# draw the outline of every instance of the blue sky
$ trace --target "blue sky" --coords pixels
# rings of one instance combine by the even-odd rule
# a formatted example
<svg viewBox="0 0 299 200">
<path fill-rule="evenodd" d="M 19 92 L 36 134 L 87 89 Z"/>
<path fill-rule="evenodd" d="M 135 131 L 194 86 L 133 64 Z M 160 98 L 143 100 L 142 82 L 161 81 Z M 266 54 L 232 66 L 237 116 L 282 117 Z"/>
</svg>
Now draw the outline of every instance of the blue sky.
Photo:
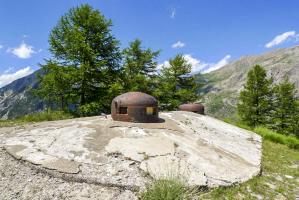
<svg viewBox="0 0 299 200">
<path fill-rule="evenodd" d="M 181 52 L 193 66 L 193 71 L 210 71 L 236 59 L 241 56 L 259 54 L 273 49 L 296 45 L 299 41 L 299 11 L 299 1 L 293 0 L 266 0 L 262 1 L 254 0 L 241 1 L 237 0 L 178 0 L 174 1 L 166 0 L 95 0 L 85 1 L 65 0 L 61 1 L 47 0 L 28 0 L 24 1 L 10 0 L 0 0 L 0 87 L 15 79 L 30 73 L 38 68 L 38 63 L 43 63 L 44 58 L 50 58 L 48 40 L 49 33 L 62 15 L 72 7 L 86 3 L 101 11 L 107 18 L 112 19 L 114 25 L 112 31 L 115 36 L 121 43 L 121 48 L 125 48 L 131 40 L 139 37 L 143 42 L 143 46 L 161 51 L 158 61 L 167 65 L 165 61 Z"/>
</svg>

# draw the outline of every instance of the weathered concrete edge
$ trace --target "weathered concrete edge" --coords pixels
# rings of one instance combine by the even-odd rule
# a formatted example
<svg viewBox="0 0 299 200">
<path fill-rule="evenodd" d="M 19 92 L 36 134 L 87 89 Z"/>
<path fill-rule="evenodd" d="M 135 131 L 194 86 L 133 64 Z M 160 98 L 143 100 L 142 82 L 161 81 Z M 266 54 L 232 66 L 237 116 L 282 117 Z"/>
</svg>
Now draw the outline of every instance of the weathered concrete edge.
<svg viewBox="0 0 299 200">
<path fill-rule="evenodd" d="M 38 173 L 42 173 L 51 176 L 49 177 L 59 178 L 65 181 L 70 182 L 85 183 L 107 187 L 117 188 L 123 191 L 128 190 L 132 191 L 133 192 L 137 192 L 145 188 L 135 185 L 128 185 L 111 183 L 107 183 L 99 181 L 96 180 L 96 179 L 80 176 L 81 169 L 78 173 L 74 174 L 60 172 L 56 170 L 48 169 L 39 165 L 34 164 L 26 160 L 24 160 L 20 157 L 15 154 L 10 153 L 12 152 L 7 151 L 5 147 L 0 147 L 0 149 L 12 157 L 15 161 L 20 163 L 34 170 Z M 253 173 L 251 177 L 245 181 L 240 181 L 232 182 L 226 185 L 222 185 L 219 187 L 229 187 L 234 186 L 245 183 L 255 177 L 263 175 L 262 174 L 262 164 L 260 161 L 258 170 L 254 173 Z M 207 190 L 215 188 L 220 186 L 216 186 L 200 185 L 202 186 L 197 186 L 195 187 L 201 190 Z M 262 160 L 262 150 L 261 153 L 260 160 Z M 209 179 L 212 177 L 206 177 Z"/>
<path fill-rule="evenodd" d="M 129 190 L 133 192 L 138 192 L 141 188 L 142 187 L 135 185 L 129 185 L 110 183 L 105 183 L 94 179 L 81 176 L 80 177 L 80 172 L 81 170 L 76 174 L 65 173 L 57 171 L 58 170 L 53 170 L 45 168 L 40 165 L 37 165 L 30 162 L 26 160 L 23 160 L 22 158 L 8 152 L 5 148 L 1 147 L 0 148 L 0 149 L 13 158 L 15 161 L 20 163 L 34 170 L 38 173 L 42 173 L 50 176 L 55 178 L 59 178 L 61 179 L 69 182 L 86 183 L 90 184 L 103 186 L 108 187 L 115 187 L 121 190 Z"/>
</svg>

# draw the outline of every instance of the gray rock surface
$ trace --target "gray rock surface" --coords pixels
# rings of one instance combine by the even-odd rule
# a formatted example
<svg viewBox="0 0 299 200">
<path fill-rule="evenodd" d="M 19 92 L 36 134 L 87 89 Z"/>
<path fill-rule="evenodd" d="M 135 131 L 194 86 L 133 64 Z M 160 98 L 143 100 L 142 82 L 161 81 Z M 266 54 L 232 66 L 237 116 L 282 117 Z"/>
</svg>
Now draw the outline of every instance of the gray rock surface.
<svg viewBox="0 0 299 200">
<path fill-rule="evenodd" d="M 0 177 L 13 177 L 22 182 L 35 177 L 34 173 L 38 174 L 42 182 L 33 181 L 32 186 L 36 183 L 42 186 L 46 179 L 58 183 L 56 188 L 49 185 L 45 195 L 50 195 L 51 189 L 55 198 L 65 191 L 69 191 L 67 195 L 73 194 L 75 198 L 81 198 L 82 194 L 87 195 L 97 187 L 103 192 L 103 199 L 116 199 L 123 195 L 123 199 L 137 198 L 135 193 L 131 192 L 142 188 L 153 179 L 175 176 L 182 178 L 190 185 L 213 187 L 243 182 L 260 173 L 261 153 L 261 137 L 251 132 L 236 127 L 210 117 L 188 112 L 159 113 L 165 121 L 161 123 L 141 123 L 115 122 L 109 117 L 92 117 L 33 124 L 22 127 L 4 128 L 0 129 L 1 146 L 16 159 L 11 158 L 1 150 L 1 174 L 14 172 L 6 172 L 5 168 L 14 168 L 18 175 L 14 177 L 11 173 Z M 9 195 L 13 195 L 15 190 L 9 181 L 8 186 L 1 185 L 0 189 Z M 63 185 L 61 191 L 58 185 Z M 79 193 L 76 188 L 81 188 Z M 4 184 L 9 180 L 4 180 Z"/>
</svg>

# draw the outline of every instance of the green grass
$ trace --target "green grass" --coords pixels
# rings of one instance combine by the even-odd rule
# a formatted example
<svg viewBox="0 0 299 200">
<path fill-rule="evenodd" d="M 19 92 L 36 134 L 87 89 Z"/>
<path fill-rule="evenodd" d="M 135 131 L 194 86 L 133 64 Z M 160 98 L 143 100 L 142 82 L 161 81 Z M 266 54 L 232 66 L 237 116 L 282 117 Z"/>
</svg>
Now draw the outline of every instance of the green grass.
<svg viewBox="0 0 299 200">
<path fill-rule="evenodd" d="M 222 119 L 219 120 L 222 120 L 227 123 L 232 124 L 241 128 L 248 130 L 253 131 L 251 127 L 243 123 L 238 120 L 234 120 L 230 118 L 226 118 Z"/>
<path fill-rule="evenodd" d="M 73 115 L 70 114 L 62 111 L 42 111 L 44 112 L 35 113 L 23 116 L 14 120 L 0 120 L 0 127 L 5 127 L 10 126 L 21 125 L 25 123 L 32 122 L 50 121 L 68 119 L 73 118 Z"/>
<path fill-rule="evenodd" d="M 225 120 L 226 122 L 235 124 L 235 125 L 245 129 L 253 131 L 259 134 L 263 137 L 262 174 L 244 183 L 228 187 L 221 187 L 203 192 L 199 193 L 189 192 L 184 183 L 173 179 L 167 180 L 164 179 L 156 181 L 143 192 L 140 198 L 142 200 L 157 200 L 164 199 L 168 200 L 187 199 L 205 199 L 218 200 L 253 199 L 277 199 L 294 200 L 299 197 L 299 154 L 298 147 L 299 141 L 296 137 L 283 135 L 275 132 L 263 127 L 258 127 L 254 129 L 239 122 L 233 122 L 229 120 Z"/>
<path fill-rule="evenodd" d="M 255 132 L 262 136 L 265 140 L 269 140 L 273 142 L 282 144 L 286 145 L 291 148 L 295 149 L 299 149 L 299 139 L 295 138 L 297 137 L 291 136 L 283 135 L 275 132 L 263 127 L 257 127 L 254 129 L 254 133 Z"/>
<path fill-rule="evenodd" d="M 40 112 L 28 115 L 26 115 L 22 117 L 17 119 L 18 120 L 25 122 L 32 122 L 49 121 L 60 120 L 72 118 L 74 117 L 70 114 L 62 111 L 43 111 L 45 112 Z"/>
<path fill-rule="evenodd" d="M 141 193 L 139 199 L 144 200 L 190 200 L 188 199 L 234 200 L 245 199 L 243 200 L 260 199 L 280 199 L 295 200 L 296 197 L 299 197 L 299 152 L 284 145 L 272 142 L 273 141 L 264 140 L 263 144 L 262 165 L 262 174 L 253 178 L 247 182 L 228 187 L 220 187 L 213 189 L 199 192 L 193 189 L 188 189 L 184 183 L 185 182 L 178 179 L 163 179 L 157 180 L 147 187 L 146 190 Z"/>
<path fill-rule="evenodd" d="M 140 199 L 143 200 L 190 200 L 195 198 L 193 197 L 197 196 L 197 194 L 196 190 L 192 189 L 186 187 L 183 181 L 178 178 L 170 178 L 166 179 L 160 179 L 155 181 L 150 185 L 147 188 L 147 189 L 140 194 Z"/>
<path fill-rule="evenodd" d="M 201 199 L 245 199 L 282 199 L 295 200 L 295 197 L 299 197 L 299 152 L 295 150 L 289 148 L 285 145 L 280 144 L 265 140 L 263 143 L 262 170 L 262 175 L 254 178 L 244 183 L 237 185 L 229 187 L 220 187 L 212 190 L 205 193 L 201 193 L 199 197 Z"/>
<path fill-rule="evenodd" d="M 254 128 L 252 128 L 246 125 L 241 122 L 237 121 L 233 121 L 230 119 L 224 119 L 225 122 L 232 124 L 241 128 L 249 130 L 255 132 L 263 137 L 264 140 L 268 140 L 273 142 L 286 145 L 291 148 L 298 150 L 299 150 L 299 139 L 294 136 L 287 135 L 281 134 L 266 128 L 261 126 Z"/>
</svg>

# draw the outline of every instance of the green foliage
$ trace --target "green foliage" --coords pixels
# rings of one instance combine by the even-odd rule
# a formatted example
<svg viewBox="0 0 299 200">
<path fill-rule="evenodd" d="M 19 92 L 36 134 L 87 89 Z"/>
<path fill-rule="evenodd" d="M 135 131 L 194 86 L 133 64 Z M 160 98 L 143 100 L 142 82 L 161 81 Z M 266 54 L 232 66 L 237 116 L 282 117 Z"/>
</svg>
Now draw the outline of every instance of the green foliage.
<svg viewBox="0 0 299 200">
<path fill-rule="evenodd" d="M 86 104 L 79 107 L 79 111 L 81 116 L 90 116 L 99 115 L 101 112 L 102 105 L 100 103 L 96 102 L 91 102 L 93 103 Z"/>
<path fill-rule="evenodd" d="M 67 105 L 72 100 L 72 96 L 74 96 L 72 87 L 74 83 L 75 69 L 69 66 L 64 67 L 59 65 L 58 63 L 50 60 L 44 65 L 42 65 L 42 70 L 44 74 L 43 76 L 39 75 L 40 83 L 40 87 L 32 91 L 39 96 L 48 104 L 48 108 L 54 108 L 53 101 L 59 104 L 61 110 L 65 110 Z"/>
<path fill-rule="evenodd" d="M 251 127 L 246 124 L 243 123 L 245 122 L 239 121 L 233 121 L 230 119 L 224 119 L 225 122 L 229 123 L 244 129 L 255 132 L 263 137 L 263 139 L 271 141 L 277 143 L 286 145 L 290 148 L 297 149 L 299 149 L 299 139 L 293 136 L 285 135 L 282 134 L 269 129 L 263 126 Z"/>
<path fill-rule="evenodd" d="M 73 118 L 73 115 L 70 114 L 62 111 L 56 111 L 48 110 L 50 111 L 45 111 L 32 114 L 26 115 L 22 117 L 16 119 L 16 121 L 25 122 L 32 122 L 49 121 L 60 120 Z"/>
<path fill-rule="evenodd" d="M 222 120 L 225 121 L 223 122 L 229 123 L 244 129 L 252 131 L 253 130 L 252 127 L 251 127 L 246 124 L 244 124 L 244 122 L 237 120 L 233 120 L 230 118 L 226 118 Z"/>
<path fill-rule="evenodd" d="M 243 89 L 240 93 L 239 102 L 237 106 L 238 112 L 239 115 L 244 122 L 250 126 L 257 126 L 262 124 L 266 124 L 269 122 L 269 118 L 271 110 L 272 88 L 271 90 L 272 79 L 268 79 L 265 69 L 258 65 L 255 65 L 253 69 L 248 72 L 247 81 Z"/>
<path fill-rule="evenodd" d="M 49 111 L 37 112 L 39 113 L 28 114 L 13 120 L 0 120 L 0 127 L 6 127 L 19 125 L 23 125 L 24 123 L 33 122 L 49 121 L 58 120 L 69 119 L 74 117 L 75 116 L 71 114 L 63 111 L 59 111 L 47 110 Z"/>
<path fill-rule="evenodd" d="M 195 80 L 194 76 L 190 75 L 191 71 L 191 66 L 182 55 L 178 55 L 169 60 L 169 66 L 163 66 L 161 70 L 161 74 L 159 78 L 158 77 L 159 86 L 154 93 L 156 97 L 158 97 L 160 103 L 161 109 L 172 110 L 177 109 L 180 104 L 195 101 L 198 97 L 196 93 L 197 89 L 198 89 L 198 85 Z"/>
<path fill-rule="evenodd" d="M 297 92 L 294 83 L 290 83 L 290 82 L 287 76 L 282 82 L 277 85 L 274 86 L 274 97 L 273 110 L 274 110 L 272 118 L 272 128 L 276 131 L 280 133 L 287 134 L 291 133 L 295 134 L 297 128 L 296 125 L 297 125 L 296 120 L 296 115 L 298 115 L 297 110 L 297 99 L 296 94 Z"/>
<path fill-rule="evenodd" d="M 0 128 L 3 127 L 10 127 L 15 126 L 21 123 L 17 123 L 16 120 L 4 120 L 0 119 Z"/>
<path fill-rule="evenodd" d="M 291 134 L 299 137 L 299 106 L 296 87 L 294 83 L 291 83 L 287 77 L 280 83 L 272 87 L 272 79 L 267 79 L 265 70 L 257 64 L 248 74 L 248 79 L 246 84 L 240 94 L 239 101 L 237 107 L 240 118 L 243 122 L 252 127 L 260 126 L 261 125 L 266 126 L 279 133 L 286 134 Z"/>
<path fill-rule="evenodd" d="M 299 137 L 299 100 L 296 101 L 295 111 L 295 115 L 293 117 L 292 126 L 291 133 L 295 135 L 298 139 Z"/>
<path fill-rule="evenodd" d="M 99 11 L 94 9 L 88 5 L 85 4 L 78 7 L 70 9 L 59 21 L 57 25 L 52 29 L 49 40 L 50 46 L 50 51 L 55 57 L 42 67 L 47 71 L 47 75 L 42 78 L 40 94 L 43 98 L 48 98 L 50 102 L 60 102 L 62 110 L 66 104 L 84 106 L 87 104 L 102 106 L 97 108 L 102 111 L 107 111 L 112 97 L 115 91 L 112 87 L 119 78 L 120 70 L 119 62 L 121 58 L 121 54 L 118 47 L 119 43 L 112 35 L 110 29 L 112 25 L 111 20 L 107 20 Z M 102 103 L 97 103 L 100 99 Z"/>
<path fill-rule="evenodd" d="M 259 127 L 254 128 L 254 130 L 253 131 L 257 133 L 263 137 L 264 139 L 269 140 L 273 142 L 282 144 L 286 145 L 291 148 L 299 150 L 299 139 L 295 138 L 297 137 L 283 135 L 279 133 L 272 131 L 264 127 L 259 126 Z"/>
<path fill-rule="evenodd" d="M 182 180 L 176 178 L 173 178 L 169 179 L 160 179 L 155 181 L 150 185 L 147 187 L 145 191 L 141 193 L 140 198 L 142 200 L 189 200 L 194 199 L 197 194 L 196 193 L 194 189 L 191 189 L 187 188 Z"/>
<path fill-rule="evenodd" d="M 153 51 L 150 49 L 143 49 L 141 46 L 141 40 L 137 39 L 130 43 L 129 47 L 123 50 L 124 63 L 123 66 L 124 67 L 123 72 L 123 83 L 124 91 L 138 91 L 147 93 L 152 94 L 153 89 L 154 85 L 154 79 L 156 75 L 156 68 L 157 64 L 156 59 L 159 54 L 159 51 Z"/>
<path fill-rule="evenodd" d="M 40 87 L 33 92 L 48 102 L 48 108 L 73 111 L 83 116 L 95 115 L 102 112 L 106 113 L 110 111 L 111 100 L 116 96 L 123 92 L 134 91 L 141 91 L 156 96 L 164 104 L 166 109 L 176 109 L 180 103 L 192 101 L 197 99 L 196 91 L 197 85 L 193 76 L 188 75 L 191 71 L 191 64 L 190 66 L 181 54 L 170 60 L 170 67 L 163 67 L 161 77 L 157 77 L 157 57 L 160 51 L 153 51 L 149 48 L 143 48 L 140 40 L 136 39 L 126 48 L 121 53 L 119 49 L 119 42 L 115 39 L 111 33 L 112 22 L 104 17 L 99 11 L 94 9 L 88 5 L 86 4 L 70 9 L 59 21 L 56 26 L 52 29 L 49 40 L 50 48 L 53 58 L 49 60 L 42 67 L 44 74 L 40 79 Z"/>
</svg>

